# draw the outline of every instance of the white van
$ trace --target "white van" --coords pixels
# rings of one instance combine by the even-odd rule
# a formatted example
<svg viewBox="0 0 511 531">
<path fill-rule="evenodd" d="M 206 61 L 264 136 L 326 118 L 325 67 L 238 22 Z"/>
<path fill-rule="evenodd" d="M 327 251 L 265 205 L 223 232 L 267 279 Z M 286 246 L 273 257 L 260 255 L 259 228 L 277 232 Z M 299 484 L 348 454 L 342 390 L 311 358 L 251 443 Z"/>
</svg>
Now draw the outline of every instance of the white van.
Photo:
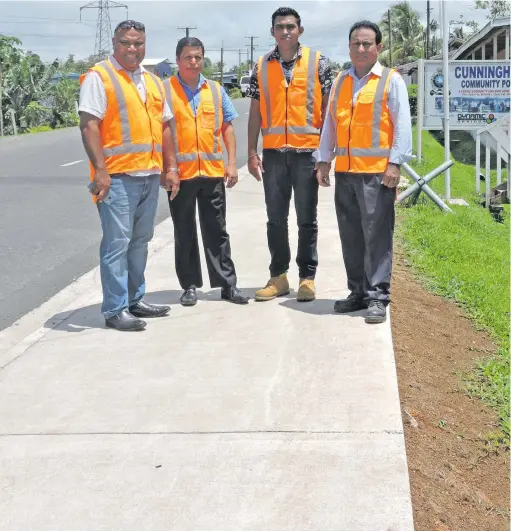
<svg viewBox="0 0 511 531">
<path fill-rule="evenodd" d="M 243 97 L 246 97 L 247 93 L 250 83 L 250 75 L 245 75 L 240 78 L 240 87 Z"/>
</svg>

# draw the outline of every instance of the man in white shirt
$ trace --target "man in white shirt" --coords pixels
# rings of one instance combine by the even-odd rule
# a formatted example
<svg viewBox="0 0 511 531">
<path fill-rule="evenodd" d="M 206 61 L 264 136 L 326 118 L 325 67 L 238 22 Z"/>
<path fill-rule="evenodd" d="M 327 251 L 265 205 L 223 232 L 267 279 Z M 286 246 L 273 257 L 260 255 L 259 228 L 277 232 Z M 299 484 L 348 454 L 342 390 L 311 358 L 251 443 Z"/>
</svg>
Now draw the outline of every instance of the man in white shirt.
<svg viewBox="0 0 511 531">
<path fill-rule="evenodd" d="M 170 307 L 153 305 L 145 302 L 145 271 L 148 243 L 153 236 L 160 181 L 174 198 L 179 191 L 179 179 L 174 148 L 169 124 L 172 114 L 165 100 L 161 80 L 140 66 L 145 54 L 146 37 L 144 24 L 129 20 L 120 23 L 115 30 L 113 39 L 114 53 L 109 59 L 98 64 L 82 79 L 79 108 L 82 138 L 91 166 L 91 192 L 95 197 L 103 231 L 100 253 L 100 266 L 103 295 L 102 311 L 107 327 L 125 331 L 143 330 L 147 323 L 140 318 L 164 316 L 170 311 Z"/>
<path fill-rule="evenodd" d="M 318 162 L 317 180 L 321 186 L 329 186 L 328 177 L 332 160 L 336 160 L 335 177 L 335 203 L 343 254 L 348 280 L 349 298 L 335 301 L 334 310 L 339 313 L 347 313 L 367 308 L 366 323 L 380 323 L 386 321 L 386 308 L 390 301 L 390 288 L 396 188 L 400 179 L 400 165 L 411 160 L 412 133 L 409 103 L 406 85 L 399 73 L 383 67 L 377 60 L 382 47 L 382 35 L 377 25 L 366 20 L 353 24 L 349 34 L 350 57 L 354 65 L 347 71 L 340 73 L 332 87 L 319 147 L 315 157 Z"/>
</svg>

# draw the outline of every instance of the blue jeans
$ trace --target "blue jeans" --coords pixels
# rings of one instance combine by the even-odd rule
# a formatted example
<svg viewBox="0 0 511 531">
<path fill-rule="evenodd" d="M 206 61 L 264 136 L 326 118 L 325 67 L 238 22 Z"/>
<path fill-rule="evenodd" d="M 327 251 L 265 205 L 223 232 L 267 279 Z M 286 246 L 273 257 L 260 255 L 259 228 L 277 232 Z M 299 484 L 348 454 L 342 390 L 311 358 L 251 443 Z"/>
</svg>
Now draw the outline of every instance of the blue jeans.
<svg viewBox="0 0 511 531">
<path fill-rule="evenodd" d="M 103 294 L 102 312 L 105 318 L 111 317 L 125 310 L 142 299 L 145 293 L 145 279 L 144 275 L 148 252 L 148 242 L 152 239 L 158 202 L 159 182 L 159 175 L 152 175 L 145 177 L 132 177 L 125 174 L 113 174 L 112 178 L 108 204 L 104 202 L 97 204 L 103 232 L 103 236 L 100 247 L 100 269 Z"/>
</svg>

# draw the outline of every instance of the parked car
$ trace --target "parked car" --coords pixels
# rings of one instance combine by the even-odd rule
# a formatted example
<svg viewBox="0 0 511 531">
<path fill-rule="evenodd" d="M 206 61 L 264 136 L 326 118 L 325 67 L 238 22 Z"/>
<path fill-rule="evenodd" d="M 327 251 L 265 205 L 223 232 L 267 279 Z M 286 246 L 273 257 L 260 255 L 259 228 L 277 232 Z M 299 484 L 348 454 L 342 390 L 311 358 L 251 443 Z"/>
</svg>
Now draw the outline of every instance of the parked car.
<svg viewBox="0 0 511 531">
<path fill-rule="evenodd" d="M 250 83 L 250 77 L 249 75 L 245 75 L 240 78 L 240 87 L 242 94 L 243 97 L 246 97 L 247 93 Z"/>
</svg>

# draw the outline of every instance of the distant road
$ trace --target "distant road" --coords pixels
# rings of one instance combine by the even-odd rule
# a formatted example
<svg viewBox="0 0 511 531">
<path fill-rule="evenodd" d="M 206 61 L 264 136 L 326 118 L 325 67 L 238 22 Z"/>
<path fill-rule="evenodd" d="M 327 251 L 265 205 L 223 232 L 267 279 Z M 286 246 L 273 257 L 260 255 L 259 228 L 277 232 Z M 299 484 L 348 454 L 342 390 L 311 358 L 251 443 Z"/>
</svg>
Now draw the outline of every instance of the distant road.
<svg viewBox="0 0 511 531">
<path fill-rule="evenodd" d="M 47 300 L 76 278 L 98 265 L 98 251 L 101 234 L 98 216 L 86 187 L 88 180 L 88 167 L 78 128 L 74 128 L 0 139 L 0 330 L 9 326 L 19 318 Z M 249 99 L 233 100 L 240 116 L 235 122 L 238 144 L 237 163 L 239 168 L 246 164 L 246 132 L 248 119 Z M 166 194 L 161 191 L 157 223 L 163 221 L 169 214 Z"/>
</svg>

